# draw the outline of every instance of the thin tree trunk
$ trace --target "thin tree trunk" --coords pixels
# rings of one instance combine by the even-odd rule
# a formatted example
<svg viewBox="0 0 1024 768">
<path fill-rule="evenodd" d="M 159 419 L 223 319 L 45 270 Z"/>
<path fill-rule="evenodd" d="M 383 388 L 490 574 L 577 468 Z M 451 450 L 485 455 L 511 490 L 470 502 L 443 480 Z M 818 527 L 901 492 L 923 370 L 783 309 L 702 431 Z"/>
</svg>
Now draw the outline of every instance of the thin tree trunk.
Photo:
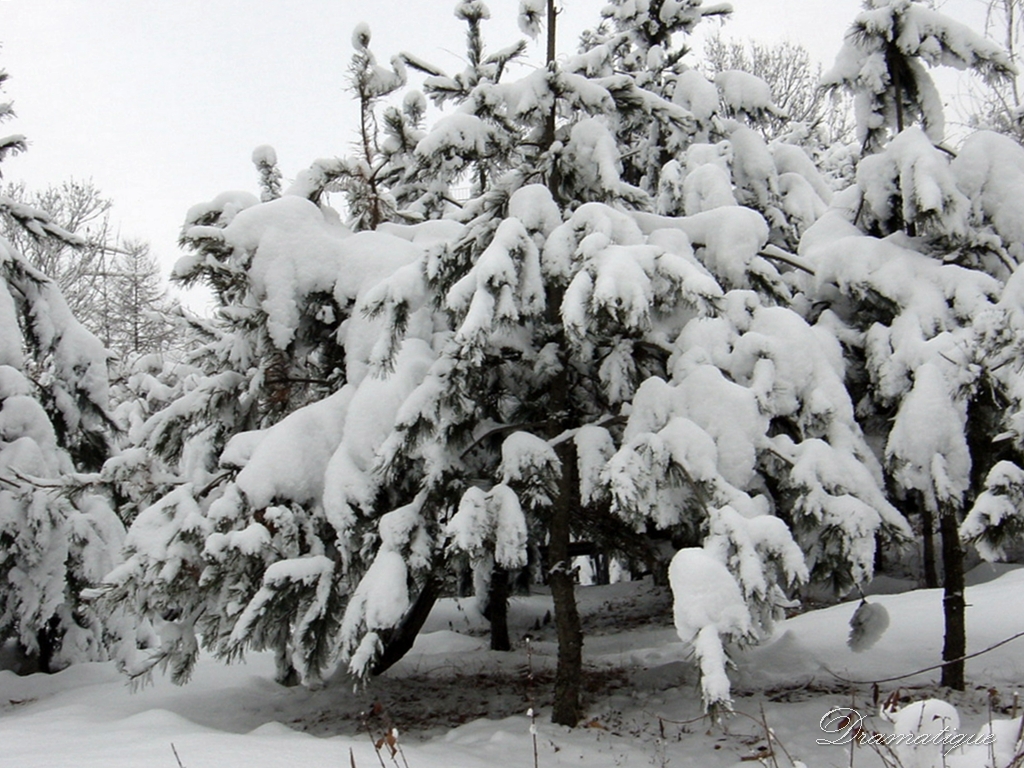
<svg viewBox="0 0 1024 768">
<path fill-rule="evenodd" d="M 965 662 L 962 657 L 966 654 L 966 647 L 964 555 L 958 532 L 959 523 L 953 507 L 940 511 L 940 528 L 943 554 L 944 580 L 943 606 L 945 625 L 945 633 L 942 658 L 944 662 L 960 659 L 942 667 L 941 685 L 961 691 L 965 689 Z"/>
<path fill-rule="evenodd" d="M 901 64 L 902 54 L 894 42 L 889 42 L 886 51 L 886 61 L 892 80 L 897 123 L 897 133 L 901 133 L 904 129 L 903 90 L 903 85 L 901 79 Z"/>
<path fill-rule="evenodd" d="M 573 727 L 577 725 L 582 715 L 580 697 L 582 666 L 582 631 L 575 598 L 574 583 L 569 552 L 571 516 L 578 486 L 575 447 L 571 440 L 559 445 L 559 456 L 563 469 L 558 496 L 553 506 L 549 526 L 549 558 L 550 566 L 549 581 L 553 598 L 558 647 L 552 718 L 552 722 Z"/>
<path fill-rule="evenodd" d="M 940 586 L 936 558 L 934 532 L 934 517 L 931 510 L 922 501 L 920 494 L 914 492 L 914 499 L 921 516 L 923 547 L 923 564 L 925 588 L 936 588 Z"/>
<path fill-rule="evenodd" d="M 546 63 L 550 70 L 556 57 L 556 22 L 557 12 L 555 6 L 555 0 L 547 0 L 547 40 Z M 545 150 L 549 150 L 555 141 L 556 121 L 558 99 L 554 98 L 546 120 L 544 138 L 543 142 Z M 551 157 L 551 168 L 548 178 L 548 188 L 554 198 L 558 200 L 558 190 L 560 183 L 556 159 Z"/>
<path fill-rule="evenodd" d="M 549 583 L 553 600 L 558 648 L 552 717 L 554 723 L 575 727 L 581 718 L 582 630 L 576 603 L 570 554 L 571 526 L 572 513 L 579 507 L 579 484 L 574 441 L 565 441 L 556 448 L 562 467 L 558 492 L 551 509 L 548 532 Z M 552 383 L 550 400 L 552 413 L 561 416 L 569 405 L 569 367 L 564 352 L 567 346 L 562 332 L 555 334 L 562 354 L 562 370 Z M 554 65 L 556 52 L 556 0 L 547 0 L 547 64 L 550 70 Z M 560 314 L 563 295 L 561 287 L 556 286 L 549 290 L 547 298 L 547 320 L 554 328 L 560 328 L 562 322 Z M 558 99 L 555 98 L 546 120 L 543 149 L 549 153 L 554 142 Z M 555 200 L 559 200 L 560 181 L 556 159 L 552 157 L 547 186 Z"/>
</svg>

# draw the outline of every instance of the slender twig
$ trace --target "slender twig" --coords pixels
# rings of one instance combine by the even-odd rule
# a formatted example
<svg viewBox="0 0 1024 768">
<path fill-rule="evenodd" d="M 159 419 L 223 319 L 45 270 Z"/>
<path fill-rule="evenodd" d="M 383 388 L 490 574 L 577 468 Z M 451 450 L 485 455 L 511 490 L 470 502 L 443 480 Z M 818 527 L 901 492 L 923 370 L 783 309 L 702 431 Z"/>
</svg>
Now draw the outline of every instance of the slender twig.
<svg viewBox="0 0 1024 768">
<path fill-rule="evenodd" d="M 489 438 L 506 432 L 510 432 L 538 427 L 548 426 L 552 423 L 549 419 L 544 421 L 524 422 L 498 426 L 488 430 L 482 434 L 476 439 L 460 454 L 460 458 L 464 458 L 474 449 Z"/>
<path fill-rule="evenodd" d="M 198 496 L 202 497 L 206 495 L 218 485 L 231 477 L 235 473 L 231 470 L 220 473 L 220 474 L 215 477 L 205 486 L 199 491 Z"/>
<path fill-rule="evenodd" d="M 618 415 L 620 416 L 610 416 L 600 421 L 587 424 L 577 428 L 567 429 L 547 442 L 554 447 L 576 436 L 583 426 L 605 427 L 617 425 L 623 425 L 627 423 L 629 417 Z"/>
<path fill-rule="evenodd" d="M 178 766 L 180 768 L 184 768 L 183 764 L 178 754 L 175 746 L 172 741 L 171 745 L 170 745 Z"/>
<path fill-rule="evenodd" d="M 1024 636 L 1024 632 L 1020 632 L 982 650 L 911 672 L 901 675 L 875 680 L 853 680 L 840 676 L 823 664 L 823 668 L 830 674 L 837 679 L 850 684 L 861 685 L 885 683 L 912 677 L 922 673 L 938 669 L 985 654 L 1014 640 Z"/>
</svg>

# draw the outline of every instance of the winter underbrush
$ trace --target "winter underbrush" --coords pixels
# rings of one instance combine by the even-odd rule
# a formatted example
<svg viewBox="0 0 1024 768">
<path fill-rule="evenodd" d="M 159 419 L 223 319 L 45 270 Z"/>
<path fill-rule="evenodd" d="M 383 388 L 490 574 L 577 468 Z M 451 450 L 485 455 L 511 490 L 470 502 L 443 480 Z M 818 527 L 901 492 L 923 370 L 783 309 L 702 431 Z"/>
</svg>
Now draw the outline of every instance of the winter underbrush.
<svg viewBox="0 0 1024 768">
<path fill-rule="evenodd" d="M 891 624 L 869 649 L 855 653 L 846 644 L 856 600 L 796 615 L 780 623 L 770 642 L 744 650 L 730 646 L 733 712 L 715 723 L 704 715 L 692 646 L 682 643 L 673 625 L 670 593 L 646 580 L 577 589 L 587 637 L 583 683 L 585 718 L 574 730 L 547 723 L 556 650 L 549 594 L 512 597 L 509 618 L 514 650 L 506 653 L 489 651 L 485 622 L 472 599 L 445 598 L 437 604 L 413 650 L 387 673 L 355 689 L 347 675 L 329 676 L 320 689 L 288 688 L 275 683 L 272 653 L 248 654 L 245 663 L 225 666 L 203 657 L 194 683 L 178 688 L 162 677 L 133 694 L 109 662 L 77 665 L 55 675 L 16 676 L 12 671 L 0 671 L 0 764 L 24 766 L 176 766 L 237 766 L 268 768 L 306 762 L 324 765 L 471 768 L 494 765 L 681 766 L 879 766 L 1006 767 L 1020 765 L 1020 686 L 1024 679 L 1024 655 L 1018 639 L 968 660 L 969 689 L 959 693 L 938 687 L 936 670 L 894 679 L 939 661 L 940 589 L 868 597 L 887 611 Z M 1011 608 L 1024 583 L 1024 570 L 1013 569 L 967 590 L 972 654 L 1024 630 L 1024 617 Z M 884 742 L 909 729 L 922 739 L 948 726 L 948 738 L 960 733 L 959 747 L 943 757 L 951 742 L 906 746 Z M 963 746 L 968 737 L 978 740 L 988 729 L 997 736 L 994 745 Z"/>
</svg>

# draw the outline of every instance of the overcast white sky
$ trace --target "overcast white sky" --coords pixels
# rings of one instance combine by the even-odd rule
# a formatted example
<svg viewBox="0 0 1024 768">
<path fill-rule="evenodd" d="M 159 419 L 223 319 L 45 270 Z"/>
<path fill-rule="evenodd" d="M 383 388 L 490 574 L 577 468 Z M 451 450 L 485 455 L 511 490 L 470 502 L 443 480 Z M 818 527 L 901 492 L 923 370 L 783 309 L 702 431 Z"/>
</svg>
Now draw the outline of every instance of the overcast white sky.
<svg viewBox="0 0 1024 768">
<path fill-rule="evenodd" d="M 347 154 L 353 135 L 357 110 L 345 88 L 352 27 L 365 20 L 373 32 L 372 48 L 381 61 L 404 49 L 454 72 L 460 70 L 465 26 L 452 16 L 453 0 L 0 0 L 0 66 L 11 75 L 3 98 L 13 100 L 18 117 L 0 130 L 27 134 L 31 151 L 3 163 L 4 180 L 23 180 L 38 188 L 70 177 L 90 179 L 115 202 L 115 219 L 125 235 L 150 240 L 155 255 L 169 268 L 177 258 L 176 233 L 188 207 L 230 189 L 256 190 L 256 176 L 250 162 L 251 150 L 262 143 L 274 146 L 286 178 L 320 157 Z M 733 0 L 735 14 L 723 24 L 726 37 L 799 41 L 816 59 L 829 66 L 860 4 L 859 0 Z M 573 51 L 579 31 L 596 22 L 603 0 L 563 0 L 562 51 Z M 490 48 L 502 47 L 520 35 L 514 23 L 518 0 L 487 0 L 493 17 L 484 34 Z M 977 20 L 981 0 L 946 0 L 942 10 L 962 20 Z M 538 44 L 530 48 L 534 61 L 542 56 Z"/>
</svg>

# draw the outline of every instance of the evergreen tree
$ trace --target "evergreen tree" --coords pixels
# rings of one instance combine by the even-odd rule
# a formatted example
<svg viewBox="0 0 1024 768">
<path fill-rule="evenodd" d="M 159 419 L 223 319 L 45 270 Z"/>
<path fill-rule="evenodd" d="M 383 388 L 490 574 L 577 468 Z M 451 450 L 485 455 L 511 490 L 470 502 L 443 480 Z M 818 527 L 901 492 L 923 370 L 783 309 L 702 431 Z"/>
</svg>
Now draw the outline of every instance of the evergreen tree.
<svg viewBox="0 0 1024 768">
<path fill-rule="evenodd" d="M 146 243 L 138 241 L 127 241 L 122 244 L 122 250 L 114 256 L 103 293 L 109 306 L 107 321 L 111 341 L 106 345 L 123 359 L 166 350 L 173 345 L 174 329 L 168 315 L 173 308 L 160 276 L 160 270 Z"/>
<path fill-rule="evenodd" d="M 991 228 L 985 237 L 975 229 L 985 221 L 969 214 L 984 209 L 984 187 L 993 158 L 981 156 L 994 150 L 991 139 L 980 134 L 965 143 L 965 155 L 951 163 L 919 129 L 906 129 L 880 153 L 860 162 L 857 185 L 802 238 L 801 253 L 815 266 L 817 293 L 851 329 L 843 332 L 857 372 L 852 386 L 865 430 L 884 441 L 887 485 L 908 512 L 920 520 L 927 570 L 936 571 L 932 536 L 937 522 L 941 539 L 946 637 L 943 659 L 952 662 L 965 654 L 962 545 L 958 534 L 959 520 L 984 489 L 985 478 L 1001 459 L 1015 458 L 1014 448 L 996 438 L 1006 428 L 1007 381 L 998 361 L 1009 354 L 1005 329 L 1009 317 L 999 296 L 1009 290 L 1006 245 Z M 1003 178 L 1019 176 L 1020 148 L 1009 154 L 1004 146 L 996 159 Z M 963 661 L 943 667 L 942 684 L 963 689 Z M 910 223 L 922 236 L 909 239 L 898 230 Z M 983 532 L 974 522 L 968 528 L 972 537 Z"/>
<path fill-rule="evenodd" d="M 854 93 L 859 138 L 866 153 L 875 152 L 884 145 L 890 133 L 896 134 L 917 122 L 934 144 L 944 139 L 945 122 L 941 100 L 933 80 L 925 67 L 943 64 L 976 71 L 987 79 L 995 81 L 1016 74 L 1008 54 L 1000 46 L 917 0 L 865 0 L 863 12 L 854 20 L 832 70 L 825 74 L 822 82 L 827 87 L 844 87 Z"/>
<path fill-rule="evenodd" d="M 1016 217 L 987 201 L 985 189 L 1006 177 L 950 163 L 918 128 L 906 130 L 860 166 L 855 187 L 835 196 L 803 147 L 784 141 L 765 143 L 756 124 L 776 108 L 764 80 L 734 69 L 715 79 L 665 64 L 672 34 L 721 9 L 695 3 L 612 3 L 615 27 L 594 35 L 577 57 L 555 60 L 554 3 L 525 0 L 519 18 L 525 31 L 547 31 L 547 65 L 515 80 L 505 69 L 522 44 L 485 54 L 480 26 L 490 13 L 480 0 L 461 0 L 455 14 L 468 25 L 468 67 L 452 77 L 406 53 L 400 61 L 428 73 L 425 95 L 457 109 L 422 130 L 423 97 L 413 92 L 386 122 L 384 143 L 377 142 L 372 101 L 405 79 L 374 64 L 365 27 L 356 30 L 356 69 L 365 75 L 361 172 L 345 161 L 318 161 L 278 197 L 271 151 L 255 153 L 265 199 L 230 193 L 189 211 L 182 240 L 192 251 L 176 268 L 181 279 L 208 283 L 222 305 L 215 321 L 192 321 L 207 339 L 184 374 L 162 391 L 141 375 L 133 386 L 158 393 L 156 411 L 135 413 L 136 446 L 160 455 L 164 479 L 122 492 L 139 511 L 126 539 L 126 562 L 109 576 L 108 604 L 125 606 L 153 631 L 124 645 L 123 661 L 134 675 L 166 662 L 178 680 L 188 677 L 200 644 L 229 659 L 251 648 L 275 651 L 280 681 L 314 683 L 339 659 L 357 676 L 381 671 L 407 651 L 456 562 L 468 560 L 482 581 L 524 564 L 531 548 L 543 549 L 559 643 L 553 719 L 572 726 L 579 721 L 582 641 L 569 554 L 574 538 L 641 550 L 649 533 L 669 534 L 682 552 L 670 567 L 680 637 L 695 646 L 706 707 L 729 708 L 729 648 L 763 638 L 804 581 L 821 581 L 841 593 L 871 577 L 877 552 L 912 535 L 892 500 L 916 500 L 949 527 L 996 462 L 975 457 L 997 415 L 985 382 L 999 382 L 1003 398 L 1016 397 L 1018 383 L 962 353 L 984 330 L 971 319 L 989 317 L 985 339 L 1010 357 L 1013 316 L 996 301 L 1014 261 Z M 354 178 L 365 199 L 350 231 L 323 200 Z M 475 186 L 462 207 L 446 205 L 450 187 L 469 177 Z M 990 479 L 991 495 L 1012 494 L 1012 472 L 1005 466 Z M 121 482 L 137 454 L 107 469 Z M 944 417 L 921 425 L 933 407 Z"/>
<path fill-rule="evenodd" d="M 793 311 L 770 304 L 790 294 L 788 279 L 763 257 L 771 229 L 758 212 L 732 203 L 681 218 L 630 211 L 651 201 L 643 191 L 622 181 L 617 127 L 624 115 L 673 109 L 622 78 L 587 78 L 575 59 L 563 70 L 552 59 L 546 69 L 487 92 L 486 119 L 475 118 L 471 91 L 459 126 L 442 120 L 420 145 L 457 157 L 502 126 L 516 128 L 492 144 L 517 148 L 517 161 L 461 213 L 468 225 L 460 238 L 424 256 L 417 281 L 395 275 L 368 294 L 367 307 L 388 319 L 393 338 L 401 339 L 407 310 L 425 294 L 449 317 L 451 333 L 427 375 L 402 409 L 380 459 L 384 481 L 420 477 L 419 517 L 428 513 L 450 530 L 452 548 L 488 563 L 518 564 L 529 534 L 546 542 L 559 648 L 553 719 L 571 725 L 578 719 L 582 643 L 567 556 L 571 539 L 604 528 L 626 540 L 649 527 L 667 529 L 698 544 L 737 575 L 748 616 L 743 632 L 714 634 L 718 650 L 705 644 L 706 703 L 710 707 L 728 706 L 722 642 L 759 638 L 787 601 L 784 591 L 809 575 L 789 526 L 808 550 L 815 574 L 847 588 L 873 571 L 874 535 L 907 536 L 905 522 L 883 496 L 880 470 L 861 434 L 843 385 L 839 350 L 825 324 L 813 329 Z M 344 623 L 356 631 L 346 641 L 354 671 L 371 667 L 382 637 L 351 603 Z M 736 174 L 755 195 L 761 177 L 742 163 Z M 402 554 L 382 534 L 381 563 Z M 799 359 L 784 354 L 792 337 L 804 338 Z M 539 10 L 527 2 L 524 27 L 533 27 Z M 748 290 L 751 286 L 767 287 L 764 301 Z"/>
<path fill-rule="evenodd" d="M 1008 241 L 985 233 L 985 183 L 991 174 L 989 160 L 971 152 L 951 165 L 946 154 L 933 146 L 942 140 L 944 121 L 940 98 L 920 59 L 932 65 L 946 63 L 978 71 L 991 79 L 1014 73 L 1006 51 L 955 21 L 911 0 L 873 0 L 855 21 L 826 83 L 851 87 L 856 94 L 859 132 L 866 150 L 878 153 L 859 162 L 856 187 L 801 242 L 801 254 L 812 256 L 819 288 L 840 293 L 839 315 L 865 333 L 857 342 L 869 384 L 859 410 L 869 429 L 884 434 L 887 481 L 909 511 L 920 515 L 927 572 L 934 571 L 933 525 L 937 519 L 942 545 L 945 633 L 942 684 L 963 690 L 966 642 L 963 549 L 958 530 L 966 507 L 982 491 L 982 481 L 999 457 L 990 445 L 1000 409 L 984 359 L 974 346 L 973 318 L 989 315 L 1008 270 L 1017 266 L 1007 253 Z M 1011 163 L 1001 177 L 1014 178 L 1017 159 L 999 154 Z M 883 150 L 890 129 L 897 133 Z"/>
<path fill-rule="evenodd" d="M 76 473 L 96 470 L 107 452 L 109 428 L 107 409 L 107 354 L 100 342 L 76 320 L 56 283 L 38 270 L 6 239 L 0 239 L 0 586 L 0 644 L 12 638 L 43 672 L 54 672 L 73 662 L 105 658 L 105 628 L 91 604 L 82 598 L 82 589 L 96 585 L 114 564 L 124 529 L 105 498 L 89 491 Z M 48 214 L 5 196 L 0 196 L 0 209 L 15 218 L 36 238 L 58 238 L 67 244 L 82 245 L 81 239 L 57 226 Z M 11 138 L 0 141 L 3 149 L 15 149 L 24 143 Z M 2 109 L 0 118 L 10 116 L 10 109 Z"/>
<path fill-rule="evenodd" d="M 108 611 L 130 611 L 142 632 L 122 638 L 118 657 L 131 676 L 143 676 L 162 664 L 179 683 L 189 677 L 202 641 L 215 654 L 232 658 L 251 648 L 276 652 L 279 681 L 315 683 L 336 657 L 339 626 L 366 549 L 367 523 L 334 504 L 335 485 L 370 487 L 369 463 L 384 433 L 376 424 L 391 424 L 394 409 L 424 370 L 433 325 L 428 308 L 416 325 L 425 336 L 395 363 L 396 377 L 383 381 L 372 374 L 380 355 L 376 341 L 380 325 L 353 311 L 370 285 L 420 257 L 415 230 L 398 228 L 403 236 L 373 232 L 352 233 L 330 207 L 309 200 L 307 177 L 280 196 L 261 203 L 249 194 L 231 193 L 189 210 L 181 241 L 193 250 L 176 265 L 178 280 L 208 284 L 221 306 L 213 320 L 188 320 L 204 343 L 184 357 L 185 369 L 160 374 L 164 382 L 139 369 L 133 387 L 153 393 L 155 409 L 134 415 L 133 446 L 107 464 L 105 474 L 137 513 L 125 541 L 126 562 L 108 576 L 104 599 Z M 373 510 L 373 492 L 366 490 L 365 508 Z M 387 492 L 398 496 L 403 488 L 398 483 Z M 127 477 L 133 470 L 149 478 Z"/>
</svg>

